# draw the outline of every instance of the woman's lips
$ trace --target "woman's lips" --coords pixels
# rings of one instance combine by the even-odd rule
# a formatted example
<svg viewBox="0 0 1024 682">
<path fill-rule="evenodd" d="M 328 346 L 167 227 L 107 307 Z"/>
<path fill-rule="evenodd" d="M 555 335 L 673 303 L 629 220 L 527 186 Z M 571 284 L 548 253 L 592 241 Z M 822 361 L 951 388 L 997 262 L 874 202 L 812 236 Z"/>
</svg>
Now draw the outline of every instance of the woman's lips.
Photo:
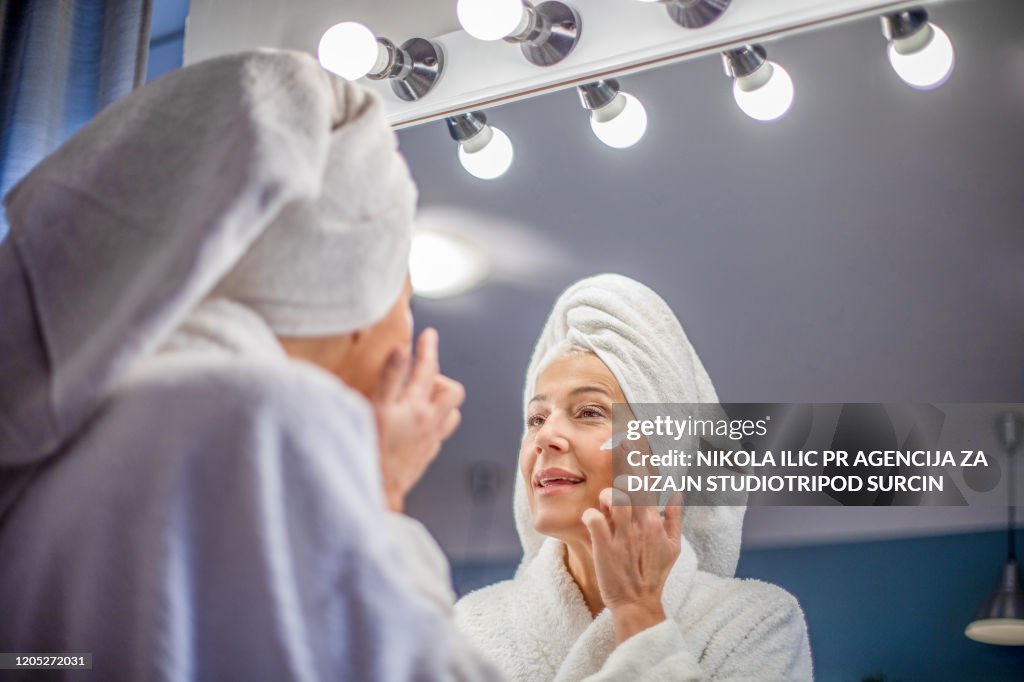
<svg viewBox="0 0 1024 682">
<path fill-rule="evenodd" d="M 543 495 L 554 494 L 571 490 L 581 485 L 585 479 L 582 475 L 562 469 L 554 468 L 549 468 L 538 471 L 534 476 L 534 485 L 535 489 L 538 493 Z"/>
</svg>

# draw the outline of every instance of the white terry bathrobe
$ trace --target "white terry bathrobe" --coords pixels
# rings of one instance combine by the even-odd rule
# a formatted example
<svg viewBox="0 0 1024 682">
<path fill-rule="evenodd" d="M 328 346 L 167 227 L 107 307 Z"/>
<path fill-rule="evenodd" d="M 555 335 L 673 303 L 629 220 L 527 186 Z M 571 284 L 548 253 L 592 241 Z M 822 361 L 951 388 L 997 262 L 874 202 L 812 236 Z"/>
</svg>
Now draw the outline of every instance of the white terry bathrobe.
<svg viewBox="0 0 1024 682">
<path fill-rule="evenodd" d="M 109 107 L 24 179 L 5 200 L 12 229 L 0 255 L 0 651 L 93 654 L 92 670 L 41 673 L 78 680 L 481 680 L 496 674 L 453 628 L 447 564 L 424 528 L 386 510 L 382 495 L 374 418 L 366 400 L 316 366 L 288 359 L 274 336 L 342 333 L 379 320 L 398 298 L 406 276 L 415 190 L 377 100 L 362 89 L 330 76 L 308 55 L 267 50 L 206 61 L 162 78 Z"/>
<path fill-rule="evenodd" d="M 677 682 L 706 680 L 738 682 L 766 681 L 793 682 L 813 679 L 808 637 L 801 607 L 793 596 L 775 585 L 733 578 L 739 553 L 744 506 L 689 506 L 684 511 L 682 551 L 668 578 L 662 595 L 667 621 L 635 635 L 616 648 L 611 613 L 606 609 L 593 618 L 565 564 L 565 544 L 533 530 L 522 475 L 516 475 L 515 517 L 525 556 L 514 578 L 470 593 L 456 604 L 456 622 L 477 646 L 497 662 L 509 679 L 524 682 L 561 682 L 629 680 L 633 682 Z M 633 408 L 644 403 L 713 403 L 718 401 L 708 375 L 673 313 L 658 295 L 640 283 L 619 275 L 599 275 L 573 284 L 559 297 L 540 337 L 527 374 L 523 409 L 534 393 L 535 380 L 547 364 L 572 346 L 594 351 L 610 369 Z"/>
</svg>

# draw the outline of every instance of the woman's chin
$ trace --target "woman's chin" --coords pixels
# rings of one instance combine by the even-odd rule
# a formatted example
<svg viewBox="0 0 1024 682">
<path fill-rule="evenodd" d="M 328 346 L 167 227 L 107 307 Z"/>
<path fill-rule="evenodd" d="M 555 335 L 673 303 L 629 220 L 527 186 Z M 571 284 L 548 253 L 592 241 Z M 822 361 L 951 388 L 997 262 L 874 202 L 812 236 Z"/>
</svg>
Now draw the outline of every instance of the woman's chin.
<svg viewBox="0 0 1024 682">
<path fill-rule="evenodd" d="M 574 505 L 573 510 L 567 509 L 555 511 L 549 509 L 547 513 L 542 512 L 533 516 L 535 530 L 543 535 L 560 539 L 577 535 L 580 529 L 585 529 L 581 519 L 584 508 L 577 509 Z"/>
</svg>

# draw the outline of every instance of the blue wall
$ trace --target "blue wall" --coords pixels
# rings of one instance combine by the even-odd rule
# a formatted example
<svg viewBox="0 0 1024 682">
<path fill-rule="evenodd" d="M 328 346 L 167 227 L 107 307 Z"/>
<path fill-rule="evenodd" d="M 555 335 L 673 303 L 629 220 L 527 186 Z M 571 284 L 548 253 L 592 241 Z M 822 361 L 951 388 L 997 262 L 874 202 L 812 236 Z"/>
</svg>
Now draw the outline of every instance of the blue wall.
<svg viewBox="0 0 1024 682">
<path fill-rule="evenodd" d="M 1024 647 L 1003 647 L 976 643 L 962 635 L 975 610 L 994 587 L 1006 552 L 1006 532 L 991 532 L 896 540 L 743 551 L 737 573 L 740 577 L 755 578 L 780 585 L 795 595 L 803 606 L 807 620 L 818 682 L 857 682 L 871 675 L 884 675 L 887 682 L 1024 682 Z M 459 593 L 512 576 L 516 562 L 474 563 L 453 566 L 453 575 Z"/>
<path fill-rule="evenodd" d="M 1024 680 L 1024 647 L 1005 647 L 981 644 L 965 638 L 963 631 L 978 606 L 995 586 L 1006 552 L 1006 532 L 991 532 L 910 539 L 743 552 L 737 574 L 743 577 L 754 577 L 782 586 L 797 596 L 806 612 L 818 682 L 857 680 L 872 673 L 883 673 L 891 681 L 967 682 Z"/>
</svg>

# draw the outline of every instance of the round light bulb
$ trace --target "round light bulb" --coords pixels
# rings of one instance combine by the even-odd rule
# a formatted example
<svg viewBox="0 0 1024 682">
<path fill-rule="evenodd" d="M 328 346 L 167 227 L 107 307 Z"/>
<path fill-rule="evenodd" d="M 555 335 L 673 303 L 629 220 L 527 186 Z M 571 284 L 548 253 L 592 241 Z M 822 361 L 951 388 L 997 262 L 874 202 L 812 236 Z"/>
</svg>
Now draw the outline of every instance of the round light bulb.
<svg viewBox="0 0 1024 682">
<path fill-rule="evenodd" d="M 318 59 L 324 68 L 348 80 L 356 80 L 365 76 L 373 70 L 380 53 L 380 47 L 373 33 L 364 25 L 354 22 L 341 22 L 327 29 L 320 40 L 318 48 Z"/>
<path fill-rule="evenodd" d="M 948 35 L 940 27 L 928 23 L 932 36 L 924 46 L 903 54 L 899 52 L 896 42 L 891 42 L 888 47 L 888 57 L 893 68 L 902 80 L 912 87 L 924 90 L 936 88 L 943 84 L 951 75 L 954 65 L 954 48 Z"/>
<path fill-rule="evenodd" d="M 480 285 L 488 275 L 489 261 L 485 252 L 479 245 L 461 236 L 427 229 L 414 231 L 410 256 L 410 275 L 414 292 L 418 296 L 437 298 L 452 296 L 468 291 Z"/>
<path fill-rule="evenodd" d="M 763 121 L 769 121 L 779 118 L 789 110 L 794 98 L 794 87 L 792 79 L 784 68 L 773 62 L 766 62 L 772 67 L 772 72 L 768 80 L 758 87 L 749 90 L 743 89 L 751 76 L 735 79 L 733 86 L 733 93 L 736 103 L 743 112 L 752 118 Z"/>
<path fill-rule="evenodd" d="M 457 4 L 457 14 L 459 22 L 465 31 L 475 38 L 487 41 L 499 40 L 513 33 L 518 27 L 523 18 L 524 8 L 522 0 L 459 0 Z"/>
<path fill-rule="evenodd" d="M 460 144 L 458 154 L 460 162 L 468 172 L 478 178 L 487 180 L 496 178 L 504 174 L 512 164 L 514 151 L 511 141 L 505 133 L 499 129 L 491 126 L 492 136 L 488 143 L 477 151 L 467 152 L 465 143 Z"/>
<path fill-rule="evenodd" d="M 606 120 L 602 120 L 601 110 L 595 110 L 591 115 L 591 126 L 595 135 L 605 144 L 614 148 L 627 148 L 637 143 L 643 136 L 647 127 L 647 113 L 642 103 L 635 97 L 627 93 L 619 92 L 614 99 L 621 98 L 624 103 L 616 114 Z M 614 100 L 607 107 L 612 107 L 618 104 Z"/>
</svg>

